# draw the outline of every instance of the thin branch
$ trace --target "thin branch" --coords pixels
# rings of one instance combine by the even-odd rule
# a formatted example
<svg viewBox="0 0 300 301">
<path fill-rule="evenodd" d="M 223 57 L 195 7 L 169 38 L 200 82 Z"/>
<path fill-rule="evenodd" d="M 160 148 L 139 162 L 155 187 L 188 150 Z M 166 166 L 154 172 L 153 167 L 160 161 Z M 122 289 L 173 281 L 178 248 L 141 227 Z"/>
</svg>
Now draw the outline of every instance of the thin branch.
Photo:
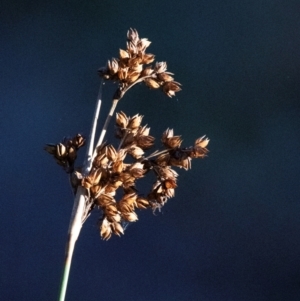
<svg viewBox="0 0 300 301">
<path fill-rule="evenodd" d="M 138 83 L 141 82 L 147 78 L 153 77 L 151 76 L 153 75 L 148 75 L 140 78 L 130 85 L 126 87 L 119 88 L 117 89 L 113 98 L 112 105 L 102 130 L 98 141 L 95 147 L 95 150 L 91 160 L 93 160 L 96 155 L 96 151 L 97 147 L 101 145 L 106 134 L 108 126 L 114 112 L 119 101 L 125 94 L 128 90 Z"/>
<path fill-rule="evenodd" d="M 97 125 L 101 106 L 102 100 L 102 94 L 103 80 L 102 78 L 100 85 L 97 101 L 95 110 L 94 115 L 92 127 L 90 133 L 87 149 L 87 150 L 84 163 L 83 171 L 83 175 L 85 176 L 90 172 L 92 164 L 92 159 L 94 148 L 94 143 Z"/>
<path fill-rule="evenodd" d="M 112 105 L 102 130 L 98 141 L 95 147 L 95 149 L 94 154 L 92 160 L 95 157 L 96 153 L 96 151 L 97 147 L 101 145 L 106 134 L 109 123 L 114 112 L 118 102 L 121 99 L 113 99 Z"/>
</svg>

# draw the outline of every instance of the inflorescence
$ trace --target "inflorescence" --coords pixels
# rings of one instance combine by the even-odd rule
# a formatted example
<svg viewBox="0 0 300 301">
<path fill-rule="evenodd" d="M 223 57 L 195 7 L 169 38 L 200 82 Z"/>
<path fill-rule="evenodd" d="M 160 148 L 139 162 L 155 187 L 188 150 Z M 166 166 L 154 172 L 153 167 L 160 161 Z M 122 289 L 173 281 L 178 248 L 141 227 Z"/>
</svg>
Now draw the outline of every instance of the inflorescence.
<svg viewBox="0 0 300 301">
<path fill-rule="evenodd" d="M 132 117 L 128 116 L 123 112 L 116 113 L 115 135 L 120 141 L 116 149 L 112 144 L 104 143 L 96 147 L 91 169 L 88 175 L 84 175 L 79 168 L 74 167 L 78 149 L 84 145 L 86 139 L 78 133 L 73 139 L 64 138 L 62 142 L 57 144 L 47 144 L 45 150 L 53 156 L 58 164 L 71 176 L 71 181 L 75 194 L 78 186 L 84 187 L 88 193 L 89 212 L 96 208 L 101 208 L 100 229 L 100 236 L 107 241 L 114 234 L 119 235 L 124 234 L 124 226 L 129 222 L 134 222 L 138 220 L 136 209 L 145 209 L 149 208 L 154 211 L 161 208 L 170 198 L 174 197 L 177 182 L 178 174 L 172 167 L 183 168 L 187 170 L 191 168 L 191 159 L 196 158 L 204 158 L 208 152 L 207 147 L 209 139 L 204 136 L 195 140 L 193 147 L 181 147 L 182 141 L 181 136 L 175 135 L 173 129 L 167 129 L 162 135 L 161 140 L 163 148 L 148 155 L 145 154 L 154 146 L 155 137 L 150 136 L 150 128 L 142 124 L 143 116 L 138 114 Z M 120 58 L 109 61 L 106 67 L 100 69 L 99 74 L 106 79 L 118 82 L 118 88 L 114 98 L 123 96 L 126 91 L 136 83 L 143 81 L 151 88 L 162 88 L 163 92 L 171 97 L 180 90 L 180 84 L 173 80 L 172 73 L 166 72 L 166 62 L 156 63 L 155 67 L 144 66 L 154 61 L 154 55 L 145 53 L 146 48 L 151 44 L 147 39 L 139 39 L 137 30 L 131 29 L 127 33 L 127 50 L 120 50 Z M 154 173 L 156 179 L 149 191 L 145 193 L 138 191 L 137 184 L 138 180 L 145 177 L 150 173 Z"/>
</svg>

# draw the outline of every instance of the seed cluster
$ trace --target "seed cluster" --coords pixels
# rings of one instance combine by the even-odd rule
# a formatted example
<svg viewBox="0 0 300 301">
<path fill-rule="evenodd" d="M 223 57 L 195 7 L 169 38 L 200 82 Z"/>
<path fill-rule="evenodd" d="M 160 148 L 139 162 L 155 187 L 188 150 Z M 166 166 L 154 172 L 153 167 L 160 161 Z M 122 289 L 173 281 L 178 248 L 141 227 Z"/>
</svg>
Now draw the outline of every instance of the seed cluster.
<svg viewBox="0 0 300 301">
<path fill-rule="evenodd" d="M 78 149 L 85 145 L 85 139 L 81 134 L 77 134 L 75 137 L 71 138 L 66 138 L 68 137 L 63 138 L 62 142 L 58 144 L 47 144 L 44 149 L 49 153 L 54 156 L 55 159 L 57 163 L 58 164 L 63 167 L 66 172 L 71 174 L 74 170 L 74 164 L 77 157 L 77 153 Z"/>
<path fill-rule="evenodd" d="M 99 69 L 98 72 L 101 77 L 118 83 L 118 87 L 113 98 L 113 104 L 108 116 L 91 160 L 92 166 L 87 169 L 85 165 L 83 170 L 74 167 L 78 149 L 85 144 L 85 138 L 78 133 L 74 138 L 64 138 L 62 142 L 57 144 L 47 144 L 45 150 L 53 156 L 58 164 L 68 173 L 75 193 L 79 186 L 83 188 L 86 199 L 82 224 L 93 209 L 97 208 L 101 209 L 100 226 L 100 235 L 106 241 L 114 234 L 119 236 L 124 233 L 124 226 L 128 223 L 138 221 L 136 209 L 145 209 L 160 210 L 170 198 L 174 197 L 177 186 L 178 173 L 172 167 L 178 167 L 187 170 L 191 168 L 191 160 L 195 158 L 204 158 L 208 152 L 207 147 L 209 139 L 204 136 L 197 139 L 192 147 L 181 147 L 182 141 L 181 136 L 175 135 L 173 129 L 167 129 L 161 136 L 162 149 L 147 155 L 146 153 L 153 147 L 155 138 L 150 135 L 150 128 L 142 124 L 143 116 L 138 114 L 131 117 L 122 112 L 116 113 L 115 136 L 120 140 L 117 149 L 112 144 L 102 143 L 102 134 L 106 132 L 108 122 L 113 114 L 116 104 L 132 86 L 139 82 L 144 82 L 149 88 L 156 89 L 161 88 L 164 93 L 170 97 L 174 96 L 176 92 L 181 90 L 179 82 L 174 81 L 173 74 L 167 71 L 167 62 L 157 62 L 154 66 L 148 65 L 155 61 L 154 55 L 145 52 L 151 42 L 144 38 L 140 39 L 138 33 L 135 29 L 130 29 L 127 33 L 127 50 L 120 49 L 119 58 L 114 58 L 108 61 L 107 66 Z M 149 191 L 143 192 L 138 190 L 137 181 L 152 173 L 155 177 L 155 182 L 149 184 Z"/>
<path fill-rule="evenodd" d="M 145 152 L 154 146 L 154 137 L 150 136 L 150 128 L 141 124 L 144 117 L 138 114 L 132 117 L 127 116 L 123 111 L 116 114 L 116 136 L 120 141 L 118 150 L 111 144 L 102 144 L 97 149 L 97 154 L 94 158 L 92 168 L 88 176 L 84 177 L 79 171 L 75 171 L 77 182 L 73 181 L 74 186 L 80 185 L 86 188 L 89 192 L 91 208 L 98 207 L 101 209 L 102 215 L 100 219 L 100 234 L 103 239 L 108 240 L 112 234 L 120 235 L 124 233 L 124 223 L 133 222 L 139 220 L 135 209 L 145 209 L 150 208 L 153 210 L 159 209 L 166 203 L 168 199 L 174 196 L 177 185 L 178 173 L 172 169 L 174 166 L 186 169 L 187 170 L 191 168 L 191 160 L 194 158 L 204 158 L 208 151 L 206 147 L 209 141 L 206 137 L 202 137 L 196 140 L 193 146 L 186 148 L 181 147 L 182 140 L 180 136 L 175 136 L 172 129 L 167 129 L 162 135 L 161 140 L 163 149 L 146 156 Z M 137 181 L 151 172 L 155 174 L 156 179 L 148 193 L 140 193 L 137 188 Z M 64 143 L 60 143 L 56 145 L 47 145 L 45 149 L 57 159 L 57 153 L 53 151 L 61 148 Z M 117 192 L 119 189 L 121 197 L 117 198 Z M 131 163 L 126 163 L 129 155 Z M 61 160 L 56 161 L 61 165 Z M 79 135 L 75 137 L 83 137 Z"/>
<path fill-rule="evenodd" d="M 115 98 L 121 98 L 126 91 L 135 84 L 142 81 L 151 89 L 156 89 L 161 88 L 165 94 L 171 97 L 175 95 L 175 93 L 181 90 L 181 84 L 175 81 L 173 77 L 172 78 L 173 73 L 167 71 L 167 66 L 166 62 L 156 62 L 155 66 L 147 66 L 151 63 L 154 62 L 155 58 L 154 54 L 146 53 L 146 50 L 151 43 L 148 39 L 144 38 L 140 39 L 138 33 L 134 28 L 127 31 L 127 50 L 120 49 L 118 59 L 114 58 L 108 61 L 107 66 L 99 69 L 98 74 L 105 79 L 118 82 L 120 87 L 115 96 Z"/>
</svg>

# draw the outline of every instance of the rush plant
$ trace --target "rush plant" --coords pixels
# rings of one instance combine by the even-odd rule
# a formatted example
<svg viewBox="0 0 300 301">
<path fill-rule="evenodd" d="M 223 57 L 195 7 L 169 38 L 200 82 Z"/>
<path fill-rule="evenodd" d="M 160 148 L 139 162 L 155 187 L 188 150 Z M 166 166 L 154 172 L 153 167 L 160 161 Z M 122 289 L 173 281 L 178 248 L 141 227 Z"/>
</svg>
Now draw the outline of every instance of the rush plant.
<svg viewBox="0 0 300 301">
<path fill-rule="evenodd" d="M 139 38 L 138 32 L 134 29 L 128 29 L 126 50 L 120 49 L 119 57 L 108 60 L 107 65 L 97 70 L 101 80 L 100 88 L 90 134 L 88 141 L 80 134 L 72 138 L 64 138 L 59 144 L 47 144 L 44 149 L 53 156 L 56 161 L 70 177 L 75 199 L 70 222 L 66 247 L 64 273 L 59 297 L 60 301 L 65 300 L 66 291 L 73 252 L 82 226 L 91 213 L 96 208 L 100 209 L 99 228 L 100 235 L 103 240 L 109 240 L 112 235 L 123 236 L 127 224 L 138 221 L 137 209 L 144 209 L 159 210 L 166 204 L 167 200 L 174 196 L 177 185 L 178 173 L 172 168 L 177 167 L 187 170 L 191 169 L 191 161 L 195 158 L 204 158 L 208 152 L 207 147 L 209 139 L 204 136 L 195 140 L 194 146 L 182 147 L 181 136 L 175 135 L 173 129 L 166 129 L 160 138 L 162 149 L 151 151 L 154 145 L 155 138 L 150 135 L 150 128 L 142 124 L 143 116 L 138 114 L 130 117 L 121 111 L 115 114 L 115 135 L 119 140 L 118 146 L 103 141 L 110 121 L 118 103 L 129 89 L 138 83 L 143 83 L 151 89 L 161 89 L 167 96 L 171 97 L 181 90 L 181 84 L 175 81 L 172 73 L 167 71 L 167 62 L 157 62 L 153 64 L 156 56 L 146 52 L 151 42 L 144 38 Z M 112 99 L 112 104 L 97 143 L 95 143 L 95 136 L 102 99 L 102 81 L 113 81 L 117 87 Z M 149 191 L 138 191 L 136 183 L 142 178 L 147 177 L 152 172 L 155 176 L 156 181 L 150 180 Z M 75 165 L 78 150 L 87 143 L 87 150 L 84 162 L 80 168 Z"/>
</svg>

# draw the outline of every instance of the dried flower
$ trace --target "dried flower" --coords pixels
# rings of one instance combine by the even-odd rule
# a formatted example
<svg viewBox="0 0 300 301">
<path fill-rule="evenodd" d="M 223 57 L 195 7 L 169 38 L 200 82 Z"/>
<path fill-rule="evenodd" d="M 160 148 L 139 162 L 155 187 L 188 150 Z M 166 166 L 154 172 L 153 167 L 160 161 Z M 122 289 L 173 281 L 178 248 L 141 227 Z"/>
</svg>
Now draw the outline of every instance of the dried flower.
<svg viewBox="0 0 300 301">
<path fill-rule="evenodd" d="M 161 139 L 163 148 L 147 156 L 147 151 L 153 147 L 155 138 L 150 135 L 150 128 L 142 124 L 143 116 L 138 114 L 131 117 L 122 112 L 116 113 L 116 136 L 119 140 L 119 144 L 116 148 L 113 144 L 99 142 L 94 152 L 91 163 L 91 168 L 86 172 L 79 169 L 74 169 L 78 149 L 85 144 L 85 138 L 79 134 L 72 138 L 64 138 L 59 144 L 47 144 L 44 149 L 54 157 L 58 164 L 71 174 L 71 183 L 74 191 L 78 190 L 78 186 L 84 187 L 87 192 L 86 198 L 85 219 L 95 207 L 101 209 L 100 228 L 100 235 L 106 241 L 114 234 L 120 236 L 124 233 L 124 223 L 138 221 L 136 210 L 150 208 L 154 211 L 162 208 L 170 198 L 174 197 L 177 186 L 178 173 L 172 167 L 178 167 L 187 170 L 191 168 L 191 161 L 195 158 L 203 158 L 208 154 L 207 146 L 210 140 L 204 136 L 195 140 L 194 145 L 190 147 L 181 148 L 182 140 L 181 135 L 174 135 L 173 129 L 168 129 L 163 132 Z M 105 79 L 118 83 L 118 87 L 114 95 L 114 101 L 121 99 L 127 90 L 139 82 L 144 82 L 150 89 L 157 89 L 161 88 L 164 93 L 171 97 L 181 90 L 181 84 L 175 81 L 172 73 L 167 71 L 167 62 L 156 62 L 153 66 L 149 65 L 155 60 L 155 55 L 146 52 L 151 43 L 147 38 L 140 39 L 138 33 L 135 29 L 130 28 L 127 33 L 126 49 L 119 49 L 119 57 L 108 60 L 107 65 L 98 70 L 99 75 Z M 138 189 L 137 182 L 140 178 L 145 178 L 152 173 L 156 177 L 150 191 L 141 193 Z M 120 191 L 123 196 L 119 199 Z"/>
</svg>

